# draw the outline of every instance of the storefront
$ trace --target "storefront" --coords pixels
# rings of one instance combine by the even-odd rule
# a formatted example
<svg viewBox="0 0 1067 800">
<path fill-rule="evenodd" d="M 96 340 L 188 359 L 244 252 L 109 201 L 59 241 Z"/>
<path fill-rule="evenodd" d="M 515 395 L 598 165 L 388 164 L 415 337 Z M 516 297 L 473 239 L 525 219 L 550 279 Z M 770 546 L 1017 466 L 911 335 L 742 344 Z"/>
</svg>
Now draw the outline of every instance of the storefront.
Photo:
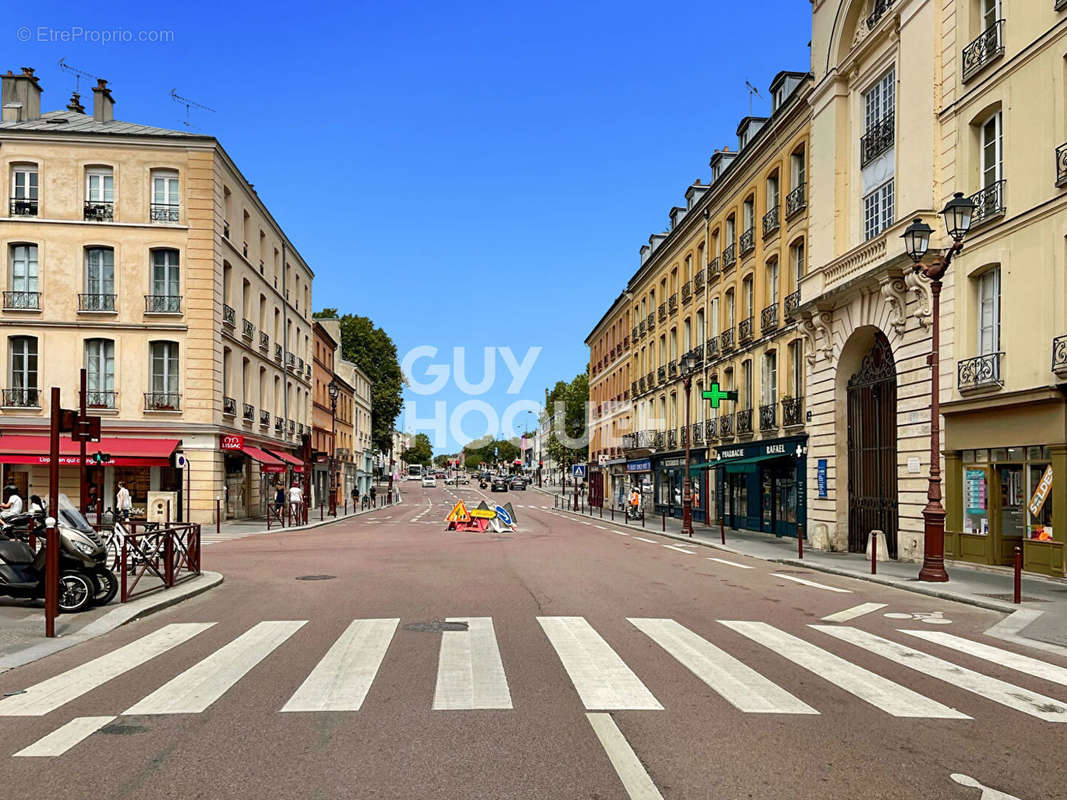
<svg viewBox="0 0 1067 800">
<path fill-rule="evenodd" d="M 279 482 L 283 483 L 287 465 L 280 459 L 247 441 L 244 436 L 235 434 L 223 434 L 219 437 L 220 449 L 224 453 L 225 473 L 223 515 L 228 519 L 242 519 L 266 515 L 265 504 L 272 502 Z"/>
<path fill-rule="evenodd" d="M 805 520 L 806 507 L 802 484 L 805 474 L 805 457 L 803 448 L 807 438 L 802 436 L 717 448 L 716 460 L 700 466 L 714 473 L 718 511 L 724 518 L 725 525 L 734 529 L 759 531 L 780 536 L 797 536 L 797 520 Z"/>
<path fill-rule="evenodd" d="M 651 513 L 653 505 L 652 467 L 650 458 L 639 458 L 625 461 L 626 506 L 630 504 L 630 493 L 635 486 L 641 491 L 642 505 L 648 513 Z"/>
<path fill-rule="evenodd" d="M 681 518 L 683 514 L 683 501 L 684 479 L 686 459 L 684 453 L 680 455 L 672 454 L 652 459 L 653 504 L 652 509 L 656 514 L 663 513 L 674 518 Z M 707 452 L 704 448 L 690 450 L 690 462 L 692 501 L 692 520 L 706 525 L 706 513 L 707 484 L 703 472 L 696 467 L 707 459 Z"/>
</svg>

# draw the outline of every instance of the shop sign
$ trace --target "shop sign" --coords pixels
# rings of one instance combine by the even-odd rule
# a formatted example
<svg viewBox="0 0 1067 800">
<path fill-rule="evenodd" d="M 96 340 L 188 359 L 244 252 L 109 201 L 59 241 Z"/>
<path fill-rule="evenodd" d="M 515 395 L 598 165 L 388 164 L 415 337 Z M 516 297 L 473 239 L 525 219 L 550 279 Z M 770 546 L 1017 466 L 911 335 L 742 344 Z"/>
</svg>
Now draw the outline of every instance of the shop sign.
<svg viewBox="0 0 1067 800">
<path fill-rule="evenodd" d="M 661 460 L 658 464 L 659 467 L 667 468 L 670 467 L 684 467 L 685 463 L 684 457 L 680 457 L 676 458 L 673 458 Z"/>
<path fill-rule="evenodd" d="M 828 459 L 817 459 L 817 478 L 818 496 L 821 498 L 828 498 L 827 471 Z"/>
<path fill-rule="evenodd" d="M 744 456 L 744 448 L 735 448 L 730 450 L 720 449 L 718 452 L 718 459 L 735 458 L 739 458 Z"/>
<path fill-rule="evenodd" d="M 1053 482 L 1053 471 L 1051 463 L 1047 468 L 1036 489 L 1029 503 L 1029 509 L 1031 516 L 1036 516 L 1040 513 L 1045 502 L 1051 490 Z"/>
<path fill-rule="evenodd" d="M 238 451 L 242 449 L 244 441 L 242 435 L 232 434 L 220 434 L 220 449 L 226 451 Z"/>
<path fill-rule="evenodd" d="M 641 459 L 628 461 L 626 464 L 626 472 L 647 472 L 651 470 L 651 462 L 649 458 Z"/>
<path fill-rule="evenodd" d="M 984 514 L 986 507 L 986 490 L 985 471 L 980 469 L 965 469 L 965 502 L 967 513 L 975 515 Z"/>
<path fill-rule="evenodd" d="M 786 445 L 783 443 L 779 443 L 775 444 L 769 444 L 765 446 L 765 455 L 786 455 Z"/>
</svg>

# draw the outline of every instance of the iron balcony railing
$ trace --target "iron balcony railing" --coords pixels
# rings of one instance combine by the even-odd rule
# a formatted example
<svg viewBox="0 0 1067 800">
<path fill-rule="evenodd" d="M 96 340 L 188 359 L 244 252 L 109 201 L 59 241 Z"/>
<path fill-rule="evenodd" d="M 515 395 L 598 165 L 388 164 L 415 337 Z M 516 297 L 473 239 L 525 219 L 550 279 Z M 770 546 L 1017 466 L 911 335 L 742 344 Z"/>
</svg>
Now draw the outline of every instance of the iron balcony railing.
<svg viewBox="0 0 1067 800">
<path fill-rule="evenodd" d="M 253 405 L 249 403 L 243 403 L 243 412 L 242 416 L 244 421 L 252 423 L 255 418 L 255 409 Z"/>
<path fill-rule="evenodd" d="M 786 217 L 789 218 L 800 212 L 807 206 L 806 189 L 806 183 L 801 183 L 786 196 Z"/>
<path fill-rule="evenodd" d="M 704 440 L 704 423 L 700 422 L 696 422 L 691 424 L 692 440 L 693 444 L 702 444 Z"/>
<path fill-rule="evenodd" d="M 704 347 L 704 355 L 708 362 L 713 360 L 718 357 L 719 351 L 719 340 L 717 336 L 712 336 L 706 340 Z"/>
<path fill-rule="evenodd" d="M 974 205 L 974 209 L 972 217 L 972 228 L 1004 214 L 1006 210 L 1004 200 L 1006 180 L 1000 180 L 978 191 L 969 198 Z"/>
<path fill-rule="evenodd" d="M 180 410 L 180 403 L 181 397 L 180 393 L 168 392 L 150 392 L 144 394 L 145 410 L 162 411 L 176 411 Z"/>
<path fill-rule="evenodd" d="M 150 219 L 154 222 L 170 222 L 175 223 L 179 222 L 179 212 L 180 208 L 179 204 L 172 204 L 150 203 Z"/>
<path fill-rule="evenodd" d="M 690 446 L 690 442 L 689 433 L 690 429 L 688 427 L 684 426 L 679 429 L 679 446 L 683 447 Z"/>
<path fill-rule="evenodd" d="M 79 299 L 79 311 L 84 312 L 115 312 L 116 308 L 116 294 L 83 293 L 78 295 Z"/>
<path fill-rule="evenodd" d="M 726 272 L 736 264 L 737 257 L 736 244 L 732 243 L 724 249 L 721 257 L 722 265 L 722 271 Z"/>
<path fill-rule="evenodd" d="M 250 341 L 254 338 L 255 329 L 253 324 L 250 320 L 242 319 L 242 337 Z"/>
<path fill-rule="evenodd" d="M 705 440 L 709 443 L 718 439 L 719 431 L 718 418 L 712 418 L 707 420 L 703 423 L 705 431 L 704 430 Z"/>
<path fill-rule="evenodd" d="M 274 431 L 277 433 L 282 433 L 284 429 L 284 420 L 280 417 L 276 417 L 274 420 Z"/>
<path fill-rule="evenodd" d="M 85 201 L 83 207 L 83 218 L 85 221 L 104 222 L 109 222 L 114 220 L 114 205 L 113 201 Z"/>
<path fill-rule="evenodd" d="M 740 410 L 736 412 L 736 431 L 738 436 L 749 435 L 753 434 L 753 410 L 749 408 Z"/>
<path fill-rule="evenodd" d="M 1059 375 L 1067 374 L 1067 335 L 1053 338 L 1052 349 L 1052 371 Z"/>
<path fill-rule="evenodd" d="M 740 321 L 738 325 L 738 340 L 741 342 L 745 342 L 751 340 L 753 336 L 753 319 L 751 316 Z"/>
<path fill-rule="evenodd" d="M 632 339 L 636 341 L 638 339 L 639 335 L 639 327 L 635 325 L 632 330 Z"/>
<path fill-rule="evenodd" d="M 1067 143 L 1056 148 L 1056 185 L 1059 187 L 1067 186 Z"/>
<path fill-rule="evenodd" d="M 779 217 L 779 208 L 777 200 L 772 207 L 765 214 L 762 219 L 763 234 L 765 238 L 771 235 L 778 230 L 780 226 Z"/>
<path fill-rule="evenodd" d="M 734 337 L 734 328 L 730 328 L 721 332 L 719 339 L 720 352 L 727 352 L 733 349 L 735 344 Z"/>
<path fill-rule="evenodd" d="M 248 246 L 247 242 L 243 242 L 242 245 L 242 254 L 246 259 L 248 256 Z"/>
<path fill-rule="evenodd" d="M 230 226 L 228 221 L 223 221 L 223 234 L 224 238 L 229 239 L 230 237 Z"/>
<path fill-rule="evenodd" d="M 679 366 L 678 361 L 672 360 L 668 362 L 667 368 L 668 370 L 668 375 L 670 379 L 674 379 L 678 377 L 679 373 Z"/>
<path fill-rule="evenodd" d="M 638 332 L 635 338 L 639 338 L 644 336 L 646 332 L 646 323 L 644 319 L 639 322 L 638 329 L 637 327 Z"/>
<path fill-rule="evenodd" d="M 10 199 L 9 212 L 11 216 L 37 216 L 38 212 L 38 199 L 34 198 L 33 199 L 27 198 L 13 197 Z"/>
<path fill-rule="evenodd" d="M 704 344 L 698 344 L 689 352 L 696 366 L 699 367 L 704 363 Z"/>
<path fill-rule="evenodd" d="M 4 310 L 15 310 L 40 311 L 40 292 L 18 291 L 3 291 L 3 306 Z"/>
<path fill-rule="evenodd" d="M 734 434 L 733 431 L 733 427 L 734 417 L 729 414 L 725 414 L 719 417 L 719 434 L 721 439 L 732 439 Z"/>
<path fill-rule="evenodd" d="M 678 445 L 677 431 L 673 428 L 666 431 L 666 445 L 668 449 L 675 449 Z"/>
<path fill-rule="evenodd" d="M 626 450 L 636 449 L 637 434 L 624 434 L 621 438 L 622 448 Z"/>
<path fill-rule="evenodd" d="M 995 352 L 960 361 L 957 369 L 958 387 L 961 392 L 1002 385 L 1000 374 L 1000 360 L 1003 353 Z"/>
<path fill-rule="evenodd" d="M 656 323 L 655 316 L 655 312 L 650 312 L 647 317 L 647 328 L 649 332 L 653 331 Z"/>
<path fill-rule="evenodd" d="M 682 285 L 681 292 L 681 302 L 685 304 L 691 301 L 693 292 L 693 286 L 692 281 L 687 281 Z"/>
<path fill-rule="evenodd" d="M 992 24 L 975 39 L 963 49 L 963 69 L 962 76 L 964 81 L 968 81 L 988 65 L 1004 55 L 1004 42 L 1003 35 L 1004 19 L 999 19 Z"/>
<path fill-rule="evenodd" d="M 755 232 L 754 227 L 750 227 L 742 232 L 739 238 L 739 243 L 741 255 L 745 255 L 755 249 Z"/>
<path fill-rule="evenodd" d="M 296 358 L 295 354 L 290 352 L 286 354 L 286 368 L 290 371 L 294 371 L 296 364 Z"/>
<path fill-rule="evenodd" d="M 698 294 L 704 290 L 706 285 L 705 274 L 705 269 L 702 268 L 696 272 L 693 279 L 693 290 L 694 294 Z"/>
<path fill-rule="evenodd" d="M 721 262 L 719 257 L 715 257 L 709 262 L 707 270 L 707 279 L 709 282 L 714 278 L 718 276 L 720 272 L 720 266 Z"/>
<path fill-rule="evenodd" d="M 294 420 L 290 419 L 287 421 L 288 425 L 288 435 L 295 435 L 296 429 L 296 424 Z"/>
<path fill-rule="evenodd" d="M 803 403 L 803 397 L 792 397 L 786 396 L 781 399 L 783 426 L 787 428 L 800 426 L 804 424 Z"/>
<path fill-rule="evenodd" d="M 227 416 L 235 416 L 237 407 L 235 398 L 224 396 L 223 399 L 223 414 Z"/>
<path fill-rule="evenodd" d="M 270 349 L 270 339 L 268 334 L 261 331 L 259 335 L 259 348 L 261 352 L 265 353 L 269 353 Z"/>
<path fill-rule="evenodd" d="M 235 309 L 227 304 L 223 304 L 223 324 L 232 328 L 236 326 L 236 320 Z"/>
<path fill-rule="evenodd" d="M 777 403 L 773 402 L 759 406 L 759 425 L 760 431 L 776 431 L 778 427 L 777 418 Z"/>
<path fill-rule="evenodd" d="M 861 138 L 860 143 L 861 167 L 865 167 L 870 163 L 893 147 L 895 131 L 895 115 L 890 113 L 872 124 Z"/>
<path fill-rule="evenodd" d="M 181 313 L 181 306 L 182 296 L 178 295 L 145 295 L 145 313 L 168 314 L 177 314 Z"/>
<path fill-rule="evenodd" d="M 778 325 L 778 303 L 775 302 L 763 309 L 761 313 L 761 331 L 764 333 L 777 329 Z"/>
<path fill-rule="evenodd" d="M 666 436 L 664 431 L 655 431 L 653 437 L 653 442 L 652 446 L 656 449 L 663 450 L 665 447 Z"/>
<path fill-rule="evenodd" d="M 117 400 L 117 392 L 110 390 L 87 390 L 85 394 L 87 408 L 96 409 L 115 409 Z"/>
<path fill-rule="evenodd" d="M 894 0 L 874 0 L 870 14 L 867 18 L 866 23 L 868 29 L 873 29 L 881 19 L 889 8 L 893 5 Z"/>
<path fill-rule="evenodd" d="M 40 408 L 39 389 L 35 387 L 18 387 L 20 388 L 2 389 L 2 403 L 4 407 L 21 408 Z"/>
<path fill-rule="evenodd" d="M 786 296 L 785 301 L 785 315 L 787 319 L 791 319 L 796 316 L 800 303 L 800 291 L 798 290 Z"/>
<path fill-rule="evenodd" d="M 304 370 L 304 361 L 301 357 L 297 357 L 296 371 L 298 375 L 302 374 Z"/>
<path fill-rule="evenodd" d="M 274 361 L 281 365 L 283 356 L 283 350 L 281 344 L 275 344 L 274 355 Z"/>
<path fill-rule="evenodd" d="M 667 371 L 665 366 L 661 366 L 657 368 L 657 379 L 658 383 L 665 383 L 666 379 Z"/>
<path fill-rule="evenodd" d="M 661 303 L 658 308 L 657 314 L 659 321 L 665 321 L 667 317 L 667 303 Z"/>
<path fill-rule="evenodd" d="M 639 381 L 632 381 L 631 386 L 631 391 L 632 395 L 636 396 L 639 392 Z M 640 391 L 643 391 L 643 379 L 640 383 Z"/>
</svg>

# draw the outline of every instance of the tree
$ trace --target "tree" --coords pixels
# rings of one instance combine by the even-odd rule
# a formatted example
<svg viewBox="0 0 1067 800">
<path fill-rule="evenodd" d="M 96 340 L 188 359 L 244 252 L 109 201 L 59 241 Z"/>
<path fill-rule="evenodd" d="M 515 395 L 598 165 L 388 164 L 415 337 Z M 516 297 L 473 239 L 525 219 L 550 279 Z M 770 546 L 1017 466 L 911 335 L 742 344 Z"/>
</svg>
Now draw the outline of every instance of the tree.
<svg viewBox="0 0 1067 800">
<path fill-rule="evenodd" d="M 340 344 L 342 357 L 356 364 L 367 376 L 370 382 L 372 407 L 372 442 L 380 452 L 389 452 L 392 446 L 392 434 L 396 420 L 401 410 L 403 378 L 398 359 L 396 347 L 389 335 L 366 317 L 350 314 L 339 317 L 340 322 L 341 340 Z M 314 318 L 337 318 L 337 308 L 325 308 L 313 314 Z"/>
<path fill-rule="evenodd" d="M 558 381 L 547 396 L 546 414 L 552 423 L 551 432 L 544 448 L 551 458 L 564 467 L 573 464 L 587 462 L 588 456 L 587 407 L 589 395 L 588 375 L 584 370 L 569 382 Z"/>
<path fill-rule="evenodd" d="M 401 458 L 409 464 L 420 464 L 424 466 L 429 466 L 432 458 L 432 447 L 428 435 L 424 433 L 420 433 L 416 435 L 412 446 L 404 450 Z"/>
<path fill-rule="evenodd" d="M 478 458 L 480 463 L 487 463 L 492 464 L 497 461 L 509 464 L 519 457 L 521 450 L 515 443 L 507 440 L 495 440 L 485 437 L 485 438 L 469 444 L 463 449 L 468 465 L 472 456 Z"/>
</svg>

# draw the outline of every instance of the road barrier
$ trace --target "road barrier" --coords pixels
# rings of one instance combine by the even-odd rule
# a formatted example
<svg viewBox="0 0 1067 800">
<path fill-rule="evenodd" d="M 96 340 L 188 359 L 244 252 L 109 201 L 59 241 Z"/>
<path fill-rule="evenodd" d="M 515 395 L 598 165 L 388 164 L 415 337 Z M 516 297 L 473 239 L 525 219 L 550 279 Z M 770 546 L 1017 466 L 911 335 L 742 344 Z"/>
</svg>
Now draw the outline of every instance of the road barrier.
<svg viewBox="0 0 1067 800">
<path fill-rule="evenodd" d="M 120 558 L 120 602 L 127 602 L 134 593 L 142 578 L 147 574 L 153 575 L 161 580 L 166 588 L 172 587 L 182 579 L 201 574 L 201 526 L 197 524 L 181 524 L 135 533 L 135 526 L 123 537 Z"/>
</svg>

